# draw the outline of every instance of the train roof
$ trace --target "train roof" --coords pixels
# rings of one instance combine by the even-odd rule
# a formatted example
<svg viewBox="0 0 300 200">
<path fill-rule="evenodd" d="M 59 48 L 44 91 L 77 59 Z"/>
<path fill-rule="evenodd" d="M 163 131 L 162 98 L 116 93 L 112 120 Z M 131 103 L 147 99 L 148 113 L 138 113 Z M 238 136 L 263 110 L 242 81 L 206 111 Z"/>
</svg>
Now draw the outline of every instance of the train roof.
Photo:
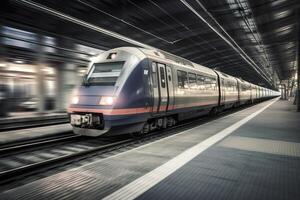
<svg viewBox="0 0 300 200">
<path fill-rule="evenodd" d="M 113 53 L 119 51 L 125 51 L 136 56 L 137 57 L 141 60 L 145 58 L 151 58 L 161 62 L 168 63 L 176 65 L 179 65 L 188 69 L 191 69 L 198 70 L 204 73 L 209 75 L 216 76 L 216 73 L 211 69 L 201 65 L 192 62 L 188 60 L 172 54 L 166 52 L 161 50 L 155 49 L 149 49 L 134 47 L 119 47 L 117 48 L 111 49 L 107 51 L 105 51 L 94 58 L 93 61 L 95 62 L 102 59 L 107 57 L 108 54 Z"/>
<path fill-rule="evenodd" d="M 137 48 L 141 51 L 148 57 L 153 58 L 160 60 L 166 60 L 171 63 L 173 64 L 180 65 L 180 66 L 192 69 L 200 70 L 201 72 L 212 75 L 216 75 L 214 71 L 214 70 L 211 69 L 206 67 L 199 64 L 194 63 L 188 60 L 183 58 L 169 53 L 161 50 L 155 49 L 153 49 Z"/>
<path fill-rule="evenodd" d="M 126 51 L 129 53 L 133 54 L 142 60 L 143 59 L 148 57 L 153 59 L 160 60 L 163 62 L 168 62 L 172 64 L 179 65 L 183 67 L 191 69 L 195 69 L 207 74 L 211 75 L 216 76 L 216 72 L 220 75 L 228 79 L 238 79 L 240 82 L 255 85 L 255 84 L 246 81 L 239 78 L 234 77 L 219 71 L 211 69 L 207 67 L 197 64 L 186 59 L 167 52 L 157 49 L 150 49 L 135 47 L 119 47 L 104 52 L 100 54 L 99 53 L 98 59 L 102 54 L 114 52 L 120 50 Z M 263 87 L 256 85 L 258 87 L 263 88 Z"/>
</svg>

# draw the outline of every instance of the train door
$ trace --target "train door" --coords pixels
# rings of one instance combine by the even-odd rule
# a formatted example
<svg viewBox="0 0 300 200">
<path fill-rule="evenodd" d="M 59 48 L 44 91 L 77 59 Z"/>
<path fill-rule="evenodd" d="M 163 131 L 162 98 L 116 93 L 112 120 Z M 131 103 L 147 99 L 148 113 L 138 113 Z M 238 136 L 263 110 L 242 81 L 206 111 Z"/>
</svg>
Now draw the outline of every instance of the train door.
<svg viewBox="0 0 300 200">
<path fill-rule="evenodd" d="M 222 85 L 221 89 L 222 93 L 221 91 L 221 104 L 225 103 L 226 91 L 226 87 L 225 83 L 224 78 L 221 78 L 221 87 Z"/>
<path fill-rule="evenodd" d="M 174 100 L 175 102 L 174 91 L 173 83 L 172 68 L 169 66 L 168 65 L 166 69 L 167 71 L 167 79 L 168 95 L 168 105 L 167 110 L 172 110 L 174 107 Z"/>
<path fill-rule="evenodd" d="M 152 111 L 153 113 L 158 112 L 160 97 L 159 92 L 158 79 L 157 64 L 156 62 L 152 62 L 151 72 L 152 84 L 153 100 L 153 107 Z"/>
<path fill-rule="evenodd" d="M 160 96 L 158 106 L 158 112 L 163 112 L 167 111 L 169 97 L 168 99 L 168 84 L 167 79 L 166 66 L 165 64 L 157 63 L 158 74 L 159 98 Z"/>
</svg>

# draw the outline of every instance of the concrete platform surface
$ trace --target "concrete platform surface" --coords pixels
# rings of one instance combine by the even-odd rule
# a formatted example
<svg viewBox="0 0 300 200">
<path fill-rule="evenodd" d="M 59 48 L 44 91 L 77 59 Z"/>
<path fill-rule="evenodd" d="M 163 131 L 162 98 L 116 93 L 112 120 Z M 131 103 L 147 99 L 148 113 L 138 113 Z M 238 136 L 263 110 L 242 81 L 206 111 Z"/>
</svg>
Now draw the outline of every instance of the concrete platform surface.
<svg viewBox="0 0 300 200">
<path fill-rule="evenodd" d="M 213 146 L 180 169 L 138 197 L 138 199 L 228 199 L 232 200 L 237 199 L 247 199 L 255 200 L 268 199 L 272 200 L 279 199 L 300 199 L 300 113 L 295 112 L 295 106 L 292 106 L 290 102 L 284 101 L 278 101 L 263 112 L 235 131 L 228 137 L 216 145 Z"/>
<path fill-rule="evenodd" d="M 0 199 L 99 199 L 103 198 L 110 199 L 132 199 L 136 198 L 143 199 L 300 199 L 300 167 L 299 145 L 300 141 L 300 114 L 295 112 L 290 102 L 270 100 L 233 114 L 221 118 L 180 133 L 92 163 L 47 177 L 33 182 L 1 193 Z"/>
<path fill-rule="evenodd" d="M 27 121 L 39 119 L 47 119 L 56 118 L 67 117 L 67 113 L 59 113 L 51 112 L 47 113 L 29 112 L 13 112 L 15 113 L 11 113 L 9 116 L 5 117 L 0 117 L 0 124 L 17 122 L 20 121 Z"/>
</svg>

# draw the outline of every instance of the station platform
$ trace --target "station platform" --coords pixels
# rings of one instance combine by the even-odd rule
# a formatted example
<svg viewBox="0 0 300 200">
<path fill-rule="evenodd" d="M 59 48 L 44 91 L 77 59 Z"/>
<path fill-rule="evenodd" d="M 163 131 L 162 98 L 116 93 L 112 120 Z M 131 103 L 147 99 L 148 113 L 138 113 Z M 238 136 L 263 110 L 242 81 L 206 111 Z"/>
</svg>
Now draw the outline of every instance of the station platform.
<svg viewBox="0 0 300 200">
<path fill-rule="evenodd" d="M 27 128 L 23 129 L 0 132 L 0 146 L 15 143 L 27 141 L 39 138 L 52 136 L 59 135 L 73 131 L 72 130 L 72 128 L 70 124 L 60 124 L 58 125 L 52 125 L 40 127 L 32 128 Z"/>
<path fill-rule="evenodd" d="M 0 122 L 8 122 L 22 120 L 28 119 L 32 120 L 32 119 L 48 117 L 49 118 L 53 117 L 57 117 L 66 116 L 66 113 L 50 112 L 45 113 L 33 112 L 12 112 L 6 117 L 0 117 Z"/>
<path fill-rule="evenodd" d="M 40 179 L 19 187 L 5 191 L 0 194 L 0 199 L 126 199 L 270 199 L 300 199 L 300 113 L 296 112 L 291 102 L 272 99 L 240 111 L 206 123 L 193 128 L 138 147 L 110 157 Z"/>
<path fill-rule="evenodd" d="M 19 113 L 19 112 L 11 115 L 7 117 L 4 117 L 0 118 L 0 132 L 18 129 L 29 128 L 40 126 L 52 125 L 57 124 L 67 123 L 68 121 L 68 117 L 67 113 L 52 113 L 54 112 L 48 113 L 27 112 Z"/>
</svg>

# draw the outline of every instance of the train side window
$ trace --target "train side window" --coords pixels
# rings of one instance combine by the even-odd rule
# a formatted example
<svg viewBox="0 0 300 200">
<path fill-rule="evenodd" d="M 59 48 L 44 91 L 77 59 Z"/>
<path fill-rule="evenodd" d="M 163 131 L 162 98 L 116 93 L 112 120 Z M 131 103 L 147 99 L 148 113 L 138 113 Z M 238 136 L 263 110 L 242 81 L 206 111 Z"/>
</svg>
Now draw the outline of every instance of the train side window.
<svg viewBox="0 0 300 200">
<path fill-rule="evenodd" d="M 192 89 L 196 89 L 196 74 L 192 73 L 188 73 L 188 75 L 189 87 Z"/>
<path fill-rule="evenodd" d="M 152 75 L 153 87 L 156 88 L 157 86 L 157 80 L 156 67 L 156 63 L 154 62 L 152 62 Z"/>
<path fill-rule="evenodd" d="M 242 85 L 242 91 L 246 91 L 247 89 L 245 85 L 243 83 Z"/>
<path fill-rule="evenodd" d="M 161 80 L 161 87 L 164 88 L 165 88 L 166 84 L 165 76 L 165 72 L 164 67 L 160 66 L 160 70 Z"/>
<path fill-rule="evenodd" d="M 205 78 L 203 76 L 199 75 L 197 75 L 197 81 L 198 89 L 202 90 L 206 87 L 204 87 L 204 82 Z"/>
<path fill-rule="evenodd" d="M 183 89 L 188 88 L 188 81 L 187 72 L 179 70 L 177 71 L 178 83 L 178 88 L 179 88 Z"/>
<path fill-rule="evenodd" d="M 230 82 L 230 91 L 233 91 L 233 84 L 234 83 Z"/>
<path fill-rule="evenodd" d="M 226 80 L 224 85 L 227 92 L 228 91 L 230 90 L 229 86 L 230 88 L 229 82 Z"/>
<path fill-rule="evenodd" d="M 209 77 L 205 77 L 205 81 L 204 79 L 205 84 L 205 88 L 208 90 L 212 89 L 211 88 L 211 78 Z"/>
<path fill-rule="evenodd" d="M 216 78 L 214 78 L 215 90 L 218 90 L 218 82 Z"/>
<path fill-rule="evenodd" d="M 215 78 L 211 78 L 211 85 L 213 90 L 216 90 L 216 79 Z"/>
</svg>

